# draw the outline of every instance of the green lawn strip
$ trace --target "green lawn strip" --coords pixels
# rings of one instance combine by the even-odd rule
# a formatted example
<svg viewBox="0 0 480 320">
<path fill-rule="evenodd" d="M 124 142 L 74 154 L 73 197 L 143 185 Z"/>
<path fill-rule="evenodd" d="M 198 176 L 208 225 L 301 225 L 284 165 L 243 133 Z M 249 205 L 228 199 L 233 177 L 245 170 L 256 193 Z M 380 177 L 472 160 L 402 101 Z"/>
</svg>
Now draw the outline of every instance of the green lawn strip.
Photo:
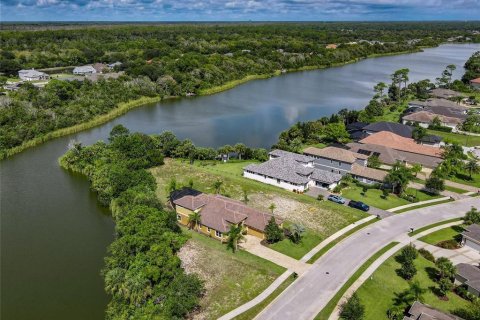
<svg viewBox="0 0 480 320">
<path fill-rule="evenodd" d="M 416 206 L 414 206 L 407 208 L 395 211 L 393 212 L 396 213 L 402 213 L 418 209 L 435 205 L 437 205 L 454 201 L 455 200 L 450 199 L 446 199 L 441 201 L 429 203 L 423 204 Z"/>
<path fill-rule="evenodd" d="M 298 260 L 302 258 L 306 254 L 319 244 L 324 238 L 314 232 L 307 229 L 304 234 L 301 240 L 298 244 L 293 243 L 290 239 L 285 239 L 274 244 L 268 245 L 269 248 L 284 254 Z"/>
<path fill-rule="evenodd" d="M 458 188 L 450 186 L 445 185 L 445 190 L 447 191 L 454 192 L 459 194 L 463 194 L 468 192 L 469 191 Z"/>
<path fill-rule="evenodd" d="M 447 132 L 432 130 L 427 130 L 427 133 L 435 135 L 440 136 L 445 140 L 449 141 L 450 142 L 456 142 L 462 145 L 469 147 L 476 146 L 480 145 L 480 136 L 474 136 L 466 135 L 455 133 Z"/>
<path fill-rule="evenodd" d="M 356 185 L 352 185 L 347 188 L 342 190 L 342 196 L 352 200 L 361 201 L 371 206 L 381 209 L 385 210 L 409 204 L 412 203 L 404 199 L 393 194 L 389 194 L 386 198 L 383 198 L 382 190 L 376 189 L 368 189 L 364 196 L 363 194 L 362 187 Z M 406 193 L 418 197 L 419 202 L 434 199 L 440 197 L 439 195 L 433 195 L 429 194 L 424 191 L 411 188 L 407 188 Z"/>
<path fill-rule="evenodd" d="M 345 293 L 352 284 L 365 272 L 367 268 L 386 252 L 398 244 L 398 242 L 392 242 L 387 245 L 378 251 L 372 256 L 353 274 L 328 303 L 325 307 L 315 318 L 317 320 L 328 320 L 328 319 L 334 310 L 340 300 Z"/>
<path fill-rule="evenodd" d="M 428 225 L 424 227 L 417 229 L 407 234 L 411 237 L 416 235 L 422 232 L 432 228 L 446 224 L 463 220 L 463 218 L 455 218 L 451 219 L 443 221 Z"/>
<path fill-rule="evenodd" d="M 438 244 L 440 242 L 448 240 L 453 240 L 458 241 L 461 233 L 465 230 L 463 228 L 460 224 L 455 226 L 451 226 L 434 232 L 420 238 L 419 239 L 419 240 L 429 244 L 434 245 Z"/>
<path fill-rule="evenodd" d="M 264 300 L 263 301 L 252 308 L 239 315 L 232 319 L 237 320 L 248 320 L 253 319 L 267 306 L 278 296 L 291 284 L 293 283 L 295 279 L 294 279 L 293 275 L 291 275 L 276 289 Z"/>
<path fill-rule="evenodd" d="M 368 278 L 356 292 L 361 302 L 365 307 L 365 319 L 387 319 L 387 310 L 393 306 L 395 295 L 409 289 L 409 282 L 397 275 L 396 270 L 400 268 L 400 264 L 396 261 L 394 255 L 383 263 L 373 274 L 369 279 Z M 422 288 L 427 289 L 427 291 L 423 296 L 425 303 L 443 311 L 451 313 L 456 309 L 463 308 L 468 308 L 470 302 L 464 300 L 452 292 L 448 293 L 448 301 L 440 300 L 431 289 L 439 286 L 432 278 L 434 272 L 435 264 L 427 260 L 420 255 L 415 259 L 414 263 L 418 271 L 413 280 L 419 282 Z"/>
<path fill-rule="evenodd" d="M 216 240 L 188 229 L 182 228 L 192 238 L 188 241 L 193 241 L 200 257 L 194 258 L 194 272 L 199 273 L 206 283 L 207 290 L 205 296 L 200 300 L 201 312 L 206 315 L 208 319 L 215 319 L 223 315 L 256 297 L 268 287 L 277 278 L 287 270 L 271 262 L 242 250 L 233 253 L 226 249 L 226 245 Z"/>
<path fill-rule="evenodd" d="M 472 178 L 469 177 L 468 173 L 462 173 L 456 176 L 450 177 L 447 179 L 461 184 L 469 185 L 471 186 L 480 188 L 480 173 L 474 174 L 472 174 Z"/>
<path fill-rule="evenodd" d="M 372 224 L 378 221 L 378 219 L 373 219 L 359 225 L 345 233 L 336 239 L 335 239 L 329 243 L 314 255 L 306 262 L 309 263 L 313 263 L 317 260 L 337 244 L 346 238 L 359 230 L 364 228 L 371 224 Z"/>
<path fill-rule="evenodd" d="M 326 147 L 327 145 L 328 144 L 321 143 L 317 143 L 315 144 L 304 144 L 300 147 L 300 151 L 301 149 L 302 151 L 309 147 L 313 147 L 321 149 Z"/>
</svg>

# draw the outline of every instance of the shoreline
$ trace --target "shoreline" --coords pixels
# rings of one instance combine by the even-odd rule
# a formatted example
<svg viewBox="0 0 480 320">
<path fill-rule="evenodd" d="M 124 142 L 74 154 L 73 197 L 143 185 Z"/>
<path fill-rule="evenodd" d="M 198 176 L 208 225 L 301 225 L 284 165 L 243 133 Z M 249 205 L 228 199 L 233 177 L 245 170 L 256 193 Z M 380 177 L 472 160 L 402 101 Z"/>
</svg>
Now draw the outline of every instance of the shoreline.
<svg viewBox="0 0 480 320">
<path fill-rule="evenodd" d="M 73 126 L 60 129 L 53 131 L 41 136 L 25 141 L 20 145 L 6 150 L 0 154 L 0 160 L 3 160 L 27 149 L 36 146 L 53 139 L 80 132 L 106 123 L 122 115 L 135 108 L 148 104 L 160 102 L 164 100 L 171 99 L 184 98 L 179 96 L 173 96 L 164 98 L 158 97 L 144 97 L 124 103 L 120 103 L 117 108 L 113 109 L 107 113 L 96 117 L 86 122 L 77 124 Z M 201 90 L 197 97 L 211 95 L 232 89 L 243 84 L 254 80 L 267 79 L 289 73 L 305 71 L 320 70 L 330 68 L 339 67 L 358 62 L 368 59 L 373 58 L 398 55 L 421 52 L 423 48 L 418 48 L 415 50 L 369 55 L 365 57 L 353 59 L 345 62 L 322 66 L 306 66 L 299 68 L 286 70 L 284 73 L 278 70 L 270 74 L 249 75 L 241 79 L 230 81 L 224 84 L 207 89 Z"/>
</svg>

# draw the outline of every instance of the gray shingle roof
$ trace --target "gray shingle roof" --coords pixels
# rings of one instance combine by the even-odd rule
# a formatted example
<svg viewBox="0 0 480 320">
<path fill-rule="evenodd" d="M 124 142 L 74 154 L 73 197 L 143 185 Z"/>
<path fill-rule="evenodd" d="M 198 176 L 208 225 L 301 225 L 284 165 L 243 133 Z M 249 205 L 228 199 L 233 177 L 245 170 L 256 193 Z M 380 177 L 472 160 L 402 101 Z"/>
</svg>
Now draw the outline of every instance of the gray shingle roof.
<svg viewBox="0 0 480 320">
<path fill-rule="evenodd" d="M 458 275 L 463 278 L 467 280 L 465 284 L 473 288 L 478 291 L 480 291 L 480 268 L 477 267 L 469 264 L 463 263 L 461 263 L 456 266 L 457 272 Z"/>
<path fill-rule="evenodd" d="M 416 301 L 415 301 L 411 307 L 408 312 L 409 316 L 405 319 L 420 320 L 460 320 L 462 319 L 453 315 L 442 312 L 434 308 Z"/>
<path fill-rule="evenodd" d="M 471 239 L 475 241 L 480 242 L 480 225 L 476 224 L 472 224 L 472 225 L 466 227 L 464 233 L 463 231 L 462 235 Z"/>
<path fill-rule="evenodd" d="M 373 123 L 368 125 L 363 128 L 366 131 L 378 132 L 383 131 L 388 131 L 404 137 L 411 138 L 412 136 L 413 128 L 410 126 L 399 123 L 390 122 L 382 121 L 383 122 L 379 122 Z"/>
<path fill-rule="evenodd" d="M 341 174 L 333 173 L 325 170 L 315 169 L 312 174 L 311 179 L 319 181 L 325 183 L 331 184 L 337 182 L 341 180 L 342 176 Z"/>
<path fill-rule="evenodd" d="M 269 154 L 274 157 L 288 157 L 297 161 L 306 163 L 311 162 L 314 160 L 312 157 L 300 154 L 290 152 L 278 149 L 271 151 Z"/>
</svg>

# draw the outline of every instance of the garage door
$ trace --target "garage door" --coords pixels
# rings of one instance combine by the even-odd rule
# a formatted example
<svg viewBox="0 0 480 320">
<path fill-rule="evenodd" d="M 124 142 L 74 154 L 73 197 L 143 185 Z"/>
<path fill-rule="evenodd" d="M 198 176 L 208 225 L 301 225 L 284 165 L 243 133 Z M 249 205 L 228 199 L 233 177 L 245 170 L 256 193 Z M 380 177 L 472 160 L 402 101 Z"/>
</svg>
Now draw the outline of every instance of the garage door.
<svg viewBox="0 0 480 320">
<path fill-rule="evenodd" d="M 477 251 L 480 252 L 480 245 L 468 239 L 466 239 L 465 245 L 471 248 L 472 248 Z"/>
</svg>

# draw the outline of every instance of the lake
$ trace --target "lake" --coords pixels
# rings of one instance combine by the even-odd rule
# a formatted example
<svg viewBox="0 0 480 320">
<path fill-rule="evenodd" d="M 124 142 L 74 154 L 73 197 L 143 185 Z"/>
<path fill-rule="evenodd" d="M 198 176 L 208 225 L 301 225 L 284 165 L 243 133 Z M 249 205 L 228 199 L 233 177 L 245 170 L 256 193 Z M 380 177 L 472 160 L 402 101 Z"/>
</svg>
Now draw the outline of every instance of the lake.
<svg viewBox="0 0 480 320">
<path fill-rule="evenodd" d="M 103 289 L 103 281 L 100 274 L 107 247 L 113 238 L 114 228 L 108 209 L 99 206 L 95 195 L 89 189 L 89 183 L 83 177 L 66 172 L 59 167 L 57 159 L 65 152 L 70 141 L 75 140 L 88 144 L 106 138 L 113 125 L 122 124 L 132 130 L 151 134 L 171 130 L 180 138 L 190 138 L 196 145 L 216 147 L 241 142 L 254 147 L 269 147 L 276 142 L 279 133 L 298 121 L 310 120 L 330 115 L 343 108 L 362 109 L 373 95 L 372 86 L 379 81 L 388 82 L 390 73 L 401 68 L 410 68 L 410 81 L 437 78 L 447 65 L 454 63 L 457 67 L 453 78 L 460 78 L 463 73 L 463 64 L 473 52 L 480 50 L 480 44 L 447 44 L 418 53 L 369 59 L 345 66 L 321 70 L 291 73 L 269 79 L 252 81 L 225 92 L 210 96 L 178 99 L 140 107 L 104 125 L 76 134 L 53 140 L 25 151 L 1 162 L 0 172 L 1 246 L 1 320 L 42 319 L 103 319 L 108 298 Z"/>
</svg>

